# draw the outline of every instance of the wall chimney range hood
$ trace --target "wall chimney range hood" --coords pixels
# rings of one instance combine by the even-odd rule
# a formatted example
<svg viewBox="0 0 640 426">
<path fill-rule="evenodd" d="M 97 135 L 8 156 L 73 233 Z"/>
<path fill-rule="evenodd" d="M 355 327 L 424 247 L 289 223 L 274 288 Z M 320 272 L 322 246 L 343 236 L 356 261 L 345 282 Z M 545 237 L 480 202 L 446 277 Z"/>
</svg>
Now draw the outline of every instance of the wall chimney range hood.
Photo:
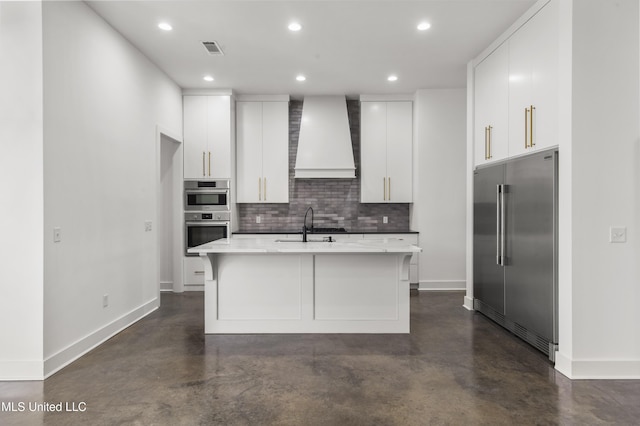
<svg viewBox="0 0 640 426">
<path fill-rule="evenodd" d="M 355 167 L 349 123 L 345 96 L 306 96 L 304 99 L 295 169 L 295 178 L 355 178 Z"/>
</svg>

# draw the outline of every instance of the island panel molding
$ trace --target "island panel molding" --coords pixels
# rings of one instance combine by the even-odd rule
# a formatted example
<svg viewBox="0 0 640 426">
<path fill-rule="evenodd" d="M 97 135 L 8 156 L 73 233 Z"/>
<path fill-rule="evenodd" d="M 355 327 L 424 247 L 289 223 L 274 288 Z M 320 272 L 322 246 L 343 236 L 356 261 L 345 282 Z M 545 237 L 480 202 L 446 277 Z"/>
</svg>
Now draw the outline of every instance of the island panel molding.
<svg viewBox="0 0 640 426">
<path fill-rule="evenodd" d="M 222 239 L 188 250 L 199 254 L 204 263 L 205 277 L 205 333 L 409 333 L 409 275 L 411 256 L 422 249 L 401 239 L 363 240 L 336 242 L 280 242 L 274 239 Z"/>
</svg>

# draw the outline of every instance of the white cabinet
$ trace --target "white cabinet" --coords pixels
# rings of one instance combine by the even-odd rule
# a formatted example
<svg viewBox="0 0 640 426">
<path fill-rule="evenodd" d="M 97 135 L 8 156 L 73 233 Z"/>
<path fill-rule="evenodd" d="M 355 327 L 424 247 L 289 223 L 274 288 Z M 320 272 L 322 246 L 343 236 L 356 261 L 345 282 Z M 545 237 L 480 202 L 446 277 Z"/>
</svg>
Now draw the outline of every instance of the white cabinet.
<svg viewBox="0 0 640 426">
<path fill-rule="evenodd" d="M 231 179 L 232 126 L 231 113 L 232 101 L 230 96 L 218 96 L 188 95 L 183 97 L 184 141 L 184 179 L 210 179 L 222 178 Z"/>
<path fill-rule="evenodd" d="M 364 100 L 361 104 L 361 203 L 407 203 L 412 202 L 412 103 L 408 101 L 376 102 Z"/>
<path fill-rule="evenodd" d="M 184 257 L 183 267 L 184 281 L 185 290 L 194 289 L 194 286 L 204 286 L 204 263 L 202 259 L 198 256 L 194 256 L 192 257 Z M 199 290 L 203 290 L 200 287 Z"/>
<path fill-rule="evenodd" d="M 237 151 L 237 203 L 287 203 L 289 199 L 289 135 L 288 102 L 279 101 L 273 102 L 239 101 L 236 105 Z"/>
<path fill-rule="evenodd" d="M 544 6 L 502 44 L 474 68 L 474 166 L 525 154 L 531 151 L 549 148 L 557 145 L 558 114 L 557 99 L 558 77 L 558 22 L 557 1 L 551 1 Z"/>
<path fill-rule="evenodd" d="M 533 150 L 546 148 L 557 145 L 557 109 L 558 25 L 557 2 L 553 0 L 540 10 L 509 39 L 509 156 L 516 156 Z"/>
<path fill-rule="evenodd" d="M 509 73 L 509 57 L 508 42 L 500 46 L 479 64 L 475 67 L 474 84 L 474 150 L 475 164 L 479 165 L 494 161 L 505 159 L 508 155 Z"/>
</svg>

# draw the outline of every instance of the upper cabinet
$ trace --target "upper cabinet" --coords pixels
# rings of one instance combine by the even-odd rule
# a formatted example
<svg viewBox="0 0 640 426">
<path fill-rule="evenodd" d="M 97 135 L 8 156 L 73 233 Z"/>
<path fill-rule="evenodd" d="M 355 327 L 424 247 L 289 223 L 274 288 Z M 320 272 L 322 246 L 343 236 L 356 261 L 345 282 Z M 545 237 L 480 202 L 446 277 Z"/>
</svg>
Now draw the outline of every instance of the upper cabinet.
<svg viewBox="0 0 640 426">
<path fill-rule="evenodd" d="M 412 203 L 412 101 L 362 101 L 361 106 L 361 203 Z"/>
<path fill-rule="evenodd" d="M 238 101 L 236 105 L 237 151 L 237 203 L 287 203 L 289 199 L 289 120 L 288 101 Z"/>
<path fill-rule="evenodd" d="M 551 147 L 557 145 L 557 127 L 558 24 L 557 1 L 551 1 L 540 9 L 502 44 L 474 68 L 474 124 L 473 129 L 475 166 L 524 154 L 528 152 Z"/>
<path fill-rule="evenodd" d="M 538 149 L 542 149 L 557 145 L 557 109 L 558 23 L 557 2 L 553 1 L 547 4 L 537 13 L 509 39 L 509 155 L 513 156 Z"/>
<path fill-rule="evenodd" d="M 475 114 L 474 129 L 475 151 L 475 164 L 478 165 L 503 159 L 508 156 L 508 118 L 509 96 L 509 57 L 508 46 L 505 42 L 479 64 L 475 69 L 475 93 L 474 102 Z"/>
<path fill-rule="evenodd" d="M 187 95 L 183 96 L 184 129 L 184 179 L 231 179 L 232 125 L 231 113 L 232 103 L 231 97 L 226 95 L 220 96 Z"/>
</svg>

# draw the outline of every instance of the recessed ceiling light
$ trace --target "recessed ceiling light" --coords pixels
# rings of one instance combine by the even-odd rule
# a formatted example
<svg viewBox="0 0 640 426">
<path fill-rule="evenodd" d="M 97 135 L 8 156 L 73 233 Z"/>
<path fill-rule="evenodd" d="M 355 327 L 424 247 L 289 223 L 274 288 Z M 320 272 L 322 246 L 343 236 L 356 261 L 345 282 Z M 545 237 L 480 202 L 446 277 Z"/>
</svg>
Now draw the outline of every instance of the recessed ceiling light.
<svg viewBox="0 0 640 426">
<path fill-rule="evenodd" d="M 288 29 L 291 31 L 295 32 L 300 31 L 302 27 L 299 23 L 295 22 L 288 24 Z"/>
<path fill-rule="evenodd" d="M 214 81 L 214 78 L 212 76 L 208 75 L 207 75 L 203 77 L 204 80 L 208 82 L 210 82 Z"/>
<path fill-rule="evenodd" d="M 397 81 L 398 79 L 399 78 L 395 75 L 392 75 L 388 76 L 387 80 L 391 82 Z"/>
<path fill-rule="evenodd" d="M 172 26 L 169 24 L 165 22 L 161 22 L 163 23 L 159 23 L 158 26 L 159 28 L 165 31 L 170 31 L 172 30 Z"/>
<path fill-rule="evenodd" d="M 296 80 L 301 82 L 306 80 L 306 77 L 303 75 L 298 75 L 297 77 L 296 75 Z"/>
<path fill-rule="evenodd" d="M 418 30 L 423 31 L 428 30 L 430 27 L 431 29 L 431 24 L 427 22 L 421 22 L 417 27 Z"/>
</svg>

